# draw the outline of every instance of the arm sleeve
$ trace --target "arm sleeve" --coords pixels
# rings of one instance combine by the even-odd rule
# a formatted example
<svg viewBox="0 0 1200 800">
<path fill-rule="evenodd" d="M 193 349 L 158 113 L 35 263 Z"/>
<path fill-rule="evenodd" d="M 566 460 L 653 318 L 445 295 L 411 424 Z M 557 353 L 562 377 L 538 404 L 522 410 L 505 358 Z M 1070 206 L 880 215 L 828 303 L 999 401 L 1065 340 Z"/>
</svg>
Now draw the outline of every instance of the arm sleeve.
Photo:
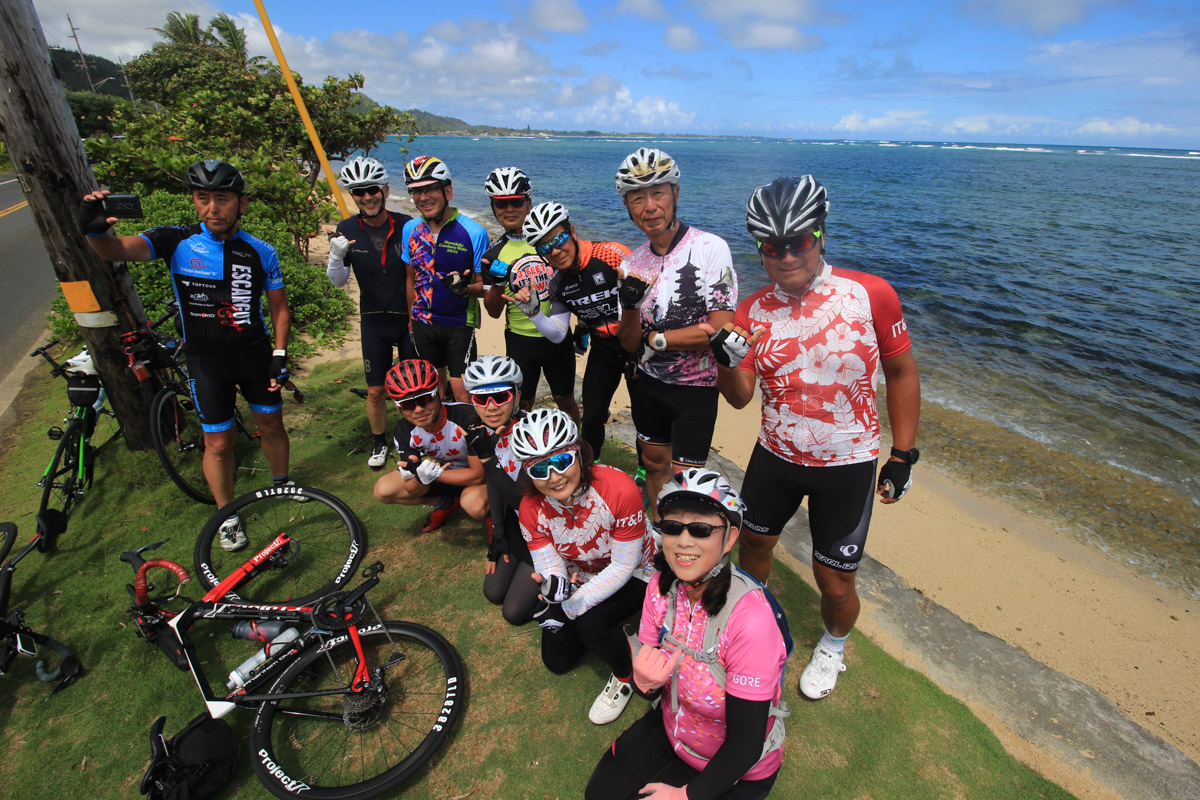
<svg viewBox="0 0 1200 800">
<path fill-rule="evenodd" d="M 548 316 L 543 313 L 529 318 L 541 334 L 553 343 L 560 343 L 568 335 L 570 328 L 570 311 Z"/>
<path fill-rule="evenodd" d="M 642 543 L 640 539 L 634 540 L 613 540 L 610 563 L 594 577 L 576 591 L 562 606 L 568 618 L 574 619 L 613 595 L 630 580 L 640 560 L 642 549 Z"/>
<path fill-rule="evenodd" d="M 538 548 L 530 547 L 530 552 L 533 562 L 534 571 L 543 576 L 557 575 L 565 579 L 568 575 L 565 562 L 550 543 Z M 522 535 L 524 536 L 526 532 L 522 524 Z"/>
<path fill-rule="evenodd" d="M 496 512 L 503 513 L 506 508 L 519 509 L 523 498 L 515 480 L 508 474 L 500 464 L 498 458 L 492 458 L 484 465 L 485 473 L 485 480 L 489 494 L 489 503 L 493 511 L 493 520 L 497 519 Z"/>
<path fill-rule="evenodd" d="M 341 259 L 336 259 L 330 254 L 327 264 L 326 272 L 329 279 L 335 287 L 342 287 L 347 283 L 350 271 L 350 267 Z"/>
<path fill-rule="evenodd" d="M 756 763 L 761 753 L 766 734 L 770 708 L 770 700 L 754 701 L 746 700 L 726 692 L 726 731 L 724 740 L 703 771 L 688 783 L 686 789 L 688 800 L 714 800 L 724 796 Z"/>
</svg>

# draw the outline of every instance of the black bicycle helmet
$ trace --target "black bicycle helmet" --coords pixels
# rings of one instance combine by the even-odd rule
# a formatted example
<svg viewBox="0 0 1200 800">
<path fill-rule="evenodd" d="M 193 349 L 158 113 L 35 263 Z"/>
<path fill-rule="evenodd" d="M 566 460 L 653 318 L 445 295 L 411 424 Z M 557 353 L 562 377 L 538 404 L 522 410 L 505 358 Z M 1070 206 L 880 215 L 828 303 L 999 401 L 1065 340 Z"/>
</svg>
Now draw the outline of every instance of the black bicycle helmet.
<svg viewBox="0 0 1200 800">
<path fill-rule="evenodd" d="M 229 163 L 215 159 L 208 159 L 197 161 L 188 168 L 185 178 L 186 187 L 194 190 L 229 191 L 241 194 L 245 193 L 245 182 L 241 173 Z"/>
</svg>

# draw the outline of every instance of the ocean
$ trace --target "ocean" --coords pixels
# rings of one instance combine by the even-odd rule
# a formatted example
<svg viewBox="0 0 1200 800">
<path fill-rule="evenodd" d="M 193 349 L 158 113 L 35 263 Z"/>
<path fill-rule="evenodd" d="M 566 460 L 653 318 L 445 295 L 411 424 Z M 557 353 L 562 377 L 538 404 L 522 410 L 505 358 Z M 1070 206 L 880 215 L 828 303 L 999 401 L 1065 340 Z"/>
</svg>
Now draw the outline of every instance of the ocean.
<svg viewBox="0 0 1200 800">
<path fill-rule="evenodd" d="M 922 457 L 1045 515 L 1049 522 L 1080 529 L 1080 536 L 1165 583 L 1194 595 L 1200 590 L 1200 252 L 1200 151 L 906 142 L 806 141 L 746 138 L 506 137 L 430 137 L 409 143 L 392 138 L 374 153 L 393 173 L 393 192 L 401 190 L 402 161 L 426 153 L 445 159 L 454 177 L 455 204 L 477 218 L 491 217 L 481 185 L 492 167 L 518 165 L 531 177 L 536 201 L 555 200 L 567 206 L 580 236 L 639 244 L 644 238 L 627 218 L 612 179 L 624 155 L 642 145 L 661 147 L 677 159 L 682 171 L 679 218 L 723 237 L 731 247 L 743 297 L 766 282 L 744 220 L 745 203 L 754 187 L 782 175 L 811 173 L 827 187 L 831 204 L 826 259 L 834 265 L 871 272 L 888 280 L 900 294 L 923 379 Z"/>
</svg>

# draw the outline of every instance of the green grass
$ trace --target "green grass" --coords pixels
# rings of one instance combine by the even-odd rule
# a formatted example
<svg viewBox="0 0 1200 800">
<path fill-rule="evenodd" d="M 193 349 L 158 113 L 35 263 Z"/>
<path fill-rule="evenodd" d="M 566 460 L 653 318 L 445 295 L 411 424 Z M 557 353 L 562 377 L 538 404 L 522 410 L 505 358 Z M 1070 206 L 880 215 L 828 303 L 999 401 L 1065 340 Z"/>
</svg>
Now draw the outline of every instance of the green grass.
<svg viewBox="0 0 1200 800">
<path fill-rule="evenodd" d="M 602 749 L 646 709 L 638 697 L 616 724 L 601 729 L 587 722 L 587 709 L 607 678 L 607 670 L 593 657 L 565 676 L 553 676 L 540 664 L 536 627 L 512 628 L 481 595 L 484 549 L 482 527 L 460 514 L 435 534 L 416 532 L 425 510 L 382 506 L 371 495 L 376 474 L 364 467 L 369 443 L 361 399 L 347 390 L 363 383 L 357 360 L 323 366 L 299 378 L 308 404 L 284 409 L 292 440 L 292 473 L 296 480 L 333 491 L 355 509 L 368 529 L 370 561 L 383 560 L 388 568 L 372 597 L 385 617 L 423 622 L 445 634 L 461 653 L 468 673 L 467 703 L 458 728 L 433 763 L 402 789 L 404 798 L 579 798 Z M 190 567 L 193 542 L 210 509 L 188 501 L 167 481 L 152 453 L 129 453 L 118 443 L 103 453 L 94 489 L 77 508 L 56 553 L 29 555 L 16 572 L 12 608 L 23 608 L 31 625 L 71 646 L 87 671 L 75 684 L 55 695 L 34 677 L 32 659 L 21 658 L 0 683 L 0 798 L 37 798 L 53 786 L 56 795 L 95 798 L 134 797 L 148 757 L 147 731 L 157 715 L 168 715 L 167 731 L 172 734 L 204 708 L 190 675 L 175 670 L 156 648 L 133 635 L 127 615 L 130 568 L 116 558 L 125 549 L 170 537 L 161 554 Z M 821 629 L 816 594 L 788 568 L 777 564 L 771 585 L 787 610 L 798 651 L 789 663 L 785 695 L 792 707 L 783 767 L 772 797 L 907 798 L 1066 798 L 1070 795 L 1011 758 L 987 727 L 923 676 L 897 663 L 859 632 L 848 641 L 848 669 L 834 695 L 816 704 L 798 698 L 795 681 Z M 0 443 L 0 514 L 31 533 L 39 491 L 34 485 L 53 449 L 44 431 L 66 411 L 62 384 L 35 372 L 22 393 L 13 424 Z M 253 644 L 231 640 L 224 628 L 194 631 L 211 657 L 213 675 L 222 675 L 253 651 Z M 247 756 L 238 775 L 221 797 L 268 797 L 251 772 Z M 239 711 L 227 717 L 241 739 L 248 737 L 251 713 Z M 266 482 L 266 473 L 243 473 L 238 485 L 245 489 Z M 254 464 L 254 447 L 243 451 L 242 466 Z M 626 452 L 618 465 L 631 469 L 632 457 Z"/>
</svg>

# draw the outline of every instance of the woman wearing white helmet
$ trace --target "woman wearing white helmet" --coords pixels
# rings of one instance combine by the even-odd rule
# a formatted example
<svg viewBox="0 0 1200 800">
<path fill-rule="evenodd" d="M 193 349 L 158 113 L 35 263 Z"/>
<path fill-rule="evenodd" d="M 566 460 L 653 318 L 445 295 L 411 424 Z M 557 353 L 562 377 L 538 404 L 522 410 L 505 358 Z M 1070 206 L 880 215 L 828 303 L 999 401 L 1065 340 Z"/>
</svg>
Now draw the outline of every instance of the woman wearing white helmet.
<svg viewBox="0 0 1200 800">
<path fill-rule="evenodd" d="M 407 279 L 407 269 L 402 259 L 402 231 L 411 216 L 385 208 L 389 193 L 388 172 L 377 159 L 359 156 L 344 164 L 339 175 L 338 183 L 350 192 L 359 212 L 357 216 L 339 222 L 330 242 L 327 276 L 336 287 L 346 285 L 352 269 L 359 287 L 362 355 L 367 387 L 367 417 L 373 440 L 367 464 L 373 468 L 382 468 L 387 458 L 387 399 L 383 380 L 394 361 L 416 356 L 410 342 Z"/>
<path fill-rule="evenodd" d="M 781 681 L 788 650 L 773 609 L 758 583 L 730 564 L 730 553 L 739 536 L 745 506 L 722 474 L 695 467 L 674 475 L 658 496 L 660 548 L 653 561 L 658 570 L 646 590 L 633 661 L 634 681 L 641 694 L 661 700 L 619 737 L 597 765 L 585 793 L 586 800 L 648 798 L 671 800 L 704 797 L 756 800 L 768 796 L 782 761 L 783 717 L 790 713 L 781 699 Z"/>
<path fill-rule="evenodd" d="M 504 618 L 512 624 L 524 624 L 531 619 L 537 603 L 537 585 L 529 578 L 534 570 L 527 546 L 520 533 L 517 513 L 522 497 L 517 484 L 521 463 L 512 452 L 511 441 L 513 427 L 524 415 L 519 406 L 523 377 L 519 366 L 510 358 L 498 355 L 485 355 L 468 365 L 463 377 L 466 390 L 480 422 L 467 430 L 467 443 L 471 453 L 478 457 L 484 468 L 485 485 L 464 488 L 461 505 L 475 518 L 485 518 L 488 546 L 484 573 L 483 592 L 490 602 L 501 605 Z"/>
<path fill-rule="evenodd" d="M 525 495 L 520 507 L 520 526 L 534 562 L 533 579 L 540 584 L 543 604 L 536 615 L 542 627 L 541 652 L 543 663 L 554 673 L 568 672 L 590 650 L 609 666 L 613 673 L 588 713 L 594 724 L 606 724 L 618 718 L 631 697 L 632 660 L 621 625 L 640 610 L 654 544 L 646 524 L 640 491 L 629 476 L 614 467 L 592 464 L 590 446 L 579 441 L 577 425 L 561 410 L 536 409 L 515 425 L 511 441 L 514 456 L 522 460 Z"/>
<path fill-rule="evenodd" d="M 646 490 L 653 499 L 674 471 L 706 464 L 717 414 L 717 369 L 704 323 L 716 329 L 731 321 L 737 304 L 737 280 L 729 247 L 723 239 L 682 223 L 677 217 L 680 173 L 677 163 L 665 152 L 652 148 L 641 148 L 628 156 L 617 171 L 616 184 L 631 220 L 647 237 L 647 241 L 628 255 L 619 268 L 621 283 L 618 293 L 622 311 L 616 334 L 625 350 L 638 354 L 638 365 L 630 387 L 631 412 L 641 446 L 641 459 L 646 471 Z"/>
</svg>

